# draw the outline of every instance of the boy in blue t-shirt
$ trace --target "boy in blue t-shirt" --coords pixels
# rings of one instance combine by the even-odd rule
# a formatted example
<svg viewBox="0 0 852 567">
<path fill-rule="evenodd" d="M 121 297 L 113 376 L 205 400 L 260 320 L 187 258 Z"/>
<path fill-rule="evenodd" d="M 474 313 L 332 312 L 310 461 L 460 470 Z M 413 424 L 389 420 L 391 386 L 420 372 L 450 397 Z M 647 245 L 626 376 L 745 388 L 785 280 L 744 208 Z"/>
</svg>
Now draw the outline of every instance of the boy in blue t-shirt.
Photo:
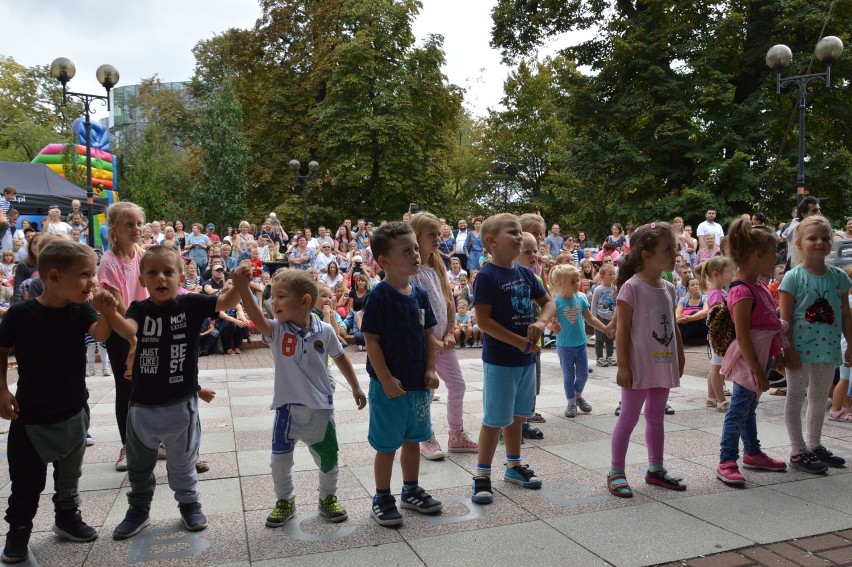
<svg viewBox="0 0 852 567">
<path fill-rule="evenodd" d="M 474 296 L 479 327 L 485 334 L 482 357 L 484 370 L 483 389 L 484 416 L 479 441 L 478 462 L 472 488 L 472 501 L 483 504 L 492 502 L 491 469 L 499 432 L 503 428 L 507 459 L 504 480 L 528 488 L 540 488 L 542 484 L 533 471 L 521 462 L 521 442 L 522 426 L 533 413 L 536 387 L 535 372 L 536 353 L 546 324 L 556 313 L 553 302 L 531 269 L 516 264 L 514 260 L 520 252 L 523 238 L 519 219 L 511 214 L 499 214 L 486 219 L 481 228 L 484 249 L 491 254 L 491 260 L 480 272 L 474 283 Z M 533 309 L 534 302 L 542 308 L 537 320 Z"/>
<path fill-rule="evenodd" d="M 368 440 L 376 451 L 375 470 L 376 493 L 373 499 L 371 516 L 382 526 L 398 526 L 404 521 L 389 488 L 396 451 L 400 448 L 403 479 L 401 507 L 424 513 L 434 513 L 441 510 L 442 504 L 430 496 L 418 483 L 420 453 L 418 443 L 428 441 L 432 436 L 430 411 L 431 391 L 439 385 L 435 369 L 435 350 L 428 347 L 432 328 L 437 324 L 426 291 L 408 280 L 420 270 L 420 257 L 416 236 L 407 224 L 392 221 L 373 232 L 371 244 L 374 258 L 385 274 L 384 280 L 375 286 L 366 297 L 361 328 L 367 345 L 367 371 L 371 378 L 368 395 L 370 416 Z"/>
</svg>

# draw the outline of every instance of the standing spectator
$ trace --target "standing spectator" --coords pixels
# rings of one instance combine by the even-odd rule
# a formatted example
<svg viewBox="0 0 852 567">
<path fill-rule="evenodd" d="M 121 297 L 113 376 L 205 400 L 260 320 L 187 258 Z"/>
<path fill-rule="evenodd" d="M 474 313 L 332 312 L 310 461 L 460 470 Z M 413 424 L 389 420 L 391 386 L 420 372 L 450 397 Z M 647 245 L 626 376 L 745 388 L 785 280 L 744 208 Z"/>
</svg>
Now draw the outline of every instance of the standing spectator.
<svg viewBox="0 0 852 567">
<path fill-rule="evenodd" d="M 71 209 L 65 219 L 67 223 L 72 223 L 72 215 L 78 212 L 81 216 L 84 216 L 81 207 L 81 202 L 77 199 L 73 199 L 71 202 Z"/>
<path fill-rule="evenodd" d="M 215 234 L 215 224 L 209 223 L 206 227 L 206 235 L 208 239 L 212 242 L 222 242 L 219 236 Z"/>
<path fill-rule="evenodd" d="M 468 252 L 468 270 L 479 270 L 483 251 L 483 247 L 480 228 L 482 223 L 482 217 L 475 217 L 473 221 L 474 228 L 470 236 L 467 248 Z"/>
<path fill-rule="evenodd" d="M 715 222 L 717 215 L 716 208 L 711 206 L 707 208 L 705 215 L 705 221 L 699 224 L 696 233 L 698 237 L 699 244 L 699 248 L 703 249 L 707 246 L 706 237 L 709 233 L 715 235 L 715 242 L 720 243 L 724 235 L 724 230 L 722 226 Z"/>
<path fill-rule="evenodd" d="M 45 225 L 45 232 L 50 233 L 59 233 L 67 235 L 70 235 L 71 231 L 71 226 L 62 220 L 60 213 L 60 209 L 58 205 L 51 205 L 48 211 L 48 216 Z"/>
<path fill-rule="evenodd" d="M 714 256 L 721 254 L 721 249 L 716 243 L 716 238 L 715 234 L 709 233 L 705 235 L 704 244 L 697 254 L 696 265 L 697 265 Z"/>
<path fill-rule="evenodd" d="M 460 219 L 458 222 L 458 230 L 453 231 L 453 235 L 455 240 L 455 255 L 459 260 L 462 269 L 467 269 L 467 263 L 468 255 L 467 246 L 470 233 L 467 228 L 467 223 L 465 219 Z"/>
<path fill-rule="evenodd" d="M 200 272 L 204 271 L 208 264 L 208 259 L 207 250 L 211 243 L 210 239 L 205 235 L 201 233 L 202 225 L 199 223 L 193 223 L 192 228 L 192 233 L 186 236 L 185 250 L 188 251 L 187 256 L 196 263 Z"/>
<path fill-rule="evenodd" d="M 798 260 L 794 261 L 793 254 L 795 248 L 794 244 L 796 236 L 796 232 L 798 224 L 807 217 L 814 215 L 821 215 L 821 210 L 819 200 L 812 196 L 808 195 L 801 200 L 795 210 L 796 216 L 784 229 L 780 236 L 786 241 L 787 257 L 787 261 L 786 266 L 788 269 L 798 264 Z"/>
<path fill-rule="evenodd" d="M 614 223 L 611 227 L 611 235 L 607 236 L 603 244 L 609 243 L 614 249 L 620 252 L 622 247 L 627 244 L 627 239 L 622 226 L 620 223 Z"/>
<path fill-rule="evenodd" d="M 455 249 L 455 243 L 450 226 L 445 223 L 442 227 L 442 232 L 439 241 L 439 246 L 438 253 L 442 260 L 448 270 L 450 265 L 450 260 L 453 256 L 453 253 Z"/>
<path fill-rule="evenodd" d="M 178 245 L 178 250 L 184 250 L 186 243 L 186 234 L 184 231 L 184 223 L 180 220 L 175 220 L 174 225 L 175 239 Z"/>
<path fill-rule="evenodd" d="M 6 186 L 3 191 L 3 195 L 0 198 L 0 210 L 5 214 L 7 214 L 11 206 L 11 204 L 15 199 L 17 191 L 16 187 L 10 186 Z"/>
<path fill-rule="evenodd" d="M 549 247 L 549 255 L 554 258 L 557 256 L 563 245 L 565 239 L 560 234 L 560 226 L 554 222 L 551 229 L 551 233 L 546 237 L 544 241 Z"/>
<path fill-rule="evenodd" d="M 290 267 L 302 270 L 306 270 L 312 266 L 313 258 L 313 252 L 307 247 L 307 238 L 304 234 L 300 234 L 297 239 L 297 242 L 288 256 Z"/>
<path fill-rule="evenodd" d="M 696 252 L 696 241 L 686 232 L 684 224 L 683 218 L 678 216 L 673 218 L 672 225 L 675 235 L 676 242 L 680 244 L 679 254 L 683 259 L 685 264 L 689 265 L 691 256 Z"/>
</svg>

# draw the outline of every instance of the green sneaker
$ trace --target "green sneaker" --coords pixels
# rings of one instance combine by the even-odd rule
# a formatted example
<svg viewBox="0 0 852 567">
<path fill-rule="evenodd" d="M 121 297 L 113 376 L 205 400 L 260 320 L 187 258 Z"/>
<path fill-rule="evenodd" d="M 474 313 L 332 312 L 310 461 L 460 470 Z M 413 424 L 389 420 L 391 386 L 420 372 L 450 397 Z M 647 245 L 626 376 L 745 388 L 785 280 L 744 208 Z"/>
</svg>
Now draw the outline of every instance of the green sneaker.
<svg viewBox="0 0 852 567">
<path fill-rule="evenodd" d="M 332 494 L 324 499 L 320 498 L 318 500 L 318 507 L 320 514 L 330 521 L 335 523 L 344 521 L 348 518 L 348 514 L 345 508 L 338 500 L 336 496 Z"/>
<path fill-rule="evenodd" d="M 295 515 L 296 506 L 295 505 L 295 500 L 291 503 L 285 499 L 279 499 L 276 503 L 275 507 L 266 519 L 266 526 L 273 528 L 281 527 Z"/>
</svg>

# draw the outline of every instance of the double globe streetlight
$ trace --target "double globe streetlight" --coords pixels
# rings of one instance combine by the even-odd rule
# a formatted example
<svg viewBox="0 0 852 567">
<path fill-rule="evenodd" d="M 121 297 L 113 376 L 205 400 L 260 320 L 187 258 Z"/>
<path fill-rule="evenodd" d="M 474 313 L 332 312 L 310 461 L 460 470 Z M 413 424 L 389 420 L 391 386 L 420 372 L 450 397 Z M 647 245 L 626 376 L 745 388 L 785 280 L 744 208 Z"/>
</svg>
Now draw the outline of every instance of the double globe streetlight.
<svg viewBox="0 0 852 567">
<path fill-rule="evenodd" d="M 88 235 L 87 240 L 91 246 L 95 247 L 94 228 L 94 206 L 92 180 L 91 149 L 91 128 L 90 115 L 95 112 L 91 107 L 91 103 L 97 100 L 106 105 L 108 112 L 111 108 L 109 96 L 110 90 L 119 82 L 119 73 L 116 68 L 108 64 L 101 65 L 96 71 L 96 77 L 98 81 L 106 90 L 106 96 L 71 92 L 67 91 L 67 83 L 76 75 L 76 68 L 72 61 L 61 56 L 53 61 L 50 68 L 50 75 L 62 83 L 62 105 L 66 106 L 68 98 L 76 98 L 84 104 L 86 155 L 86 186 L 88 214 Z M 76 168 L 76 159 L 74 164 Z"/>
<path fill-rule="evenodd" d="M 799 120 L 798 159 L 797 192 L 797 201 L 801 201 L 805 193 L 804 162 L 805 117 L 807 85 L 812 81 L 817 80 L 824 82 L 827 88 L 831 89 L 831 64 L 839 58 L 844 48 L 842 40 L 834 36 L 826 36 L 819 41 L 815 50 L 815 55 L 826 67 L 825 72 L 794 76 L 782 77 L 781 72 L 790 65 L 792 58 L 792 51 L 788 46 L 781 44 L 776 45 L 769 49 L 766 56 L 766 64 L 776 72 L 776 93 L 780 95 L 782 87 L 792 84 L 796 85 L 798 89 Z"/>
<path fill-rule="evenodd" d="M 293 173 L 295 180 L 301 185 L 303 193 L 303 229 L 308 227 L 308 199 L 307 180 L 315 177 L 315 175 L 319 168 L 319 162 L 312 160 L 305 164 L 295 159 L 289 160 L 289 166 Z"/>
</svg>

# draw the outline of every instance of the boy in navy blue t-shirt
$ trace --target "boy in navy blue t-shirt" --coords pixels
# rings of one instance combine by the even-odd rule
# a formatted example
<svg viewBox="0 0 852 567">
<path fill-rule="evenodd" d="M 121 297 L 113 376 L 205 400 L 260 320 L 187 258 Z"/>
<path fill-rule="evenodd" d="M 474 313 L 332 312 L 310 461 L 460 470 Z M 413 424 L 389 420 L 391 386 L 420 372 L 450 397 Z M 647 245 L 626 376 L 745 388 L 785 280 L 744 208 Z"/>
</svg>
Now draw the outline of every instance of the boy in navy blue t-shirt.
<svg viewBox="0 0 852 567">
<path fill-rule="evenodd" d="M 472 502 L 489 504 L 494 500 L 491 485 L 491 468 L 500 430 L 503 429 L 507 459 L 504 480 L 529 488 L 540 488 L 542 484 L 531 469 L 520 461 L 522 425 L 533 415 L 536 391 L 535 366 L 539 343 L 546 324 L 555 314 L 555 304 L 531 270 L 514 262 L 521 249 L 523 236 L 518 218 L 511 214 L 500 214 L 487 218 L 480 227 L 484 249 L 491 254 L 491 260 L 479 273 L 474 284 L 474 298 L 479 327 L 485 334 L 482 357 L 484 370 L 483 389 L 484 414 L 479 440 L 478 462 L 472 488 Z M 536 303 L 542 308 L 536 320 L 533 307 Z"/>
<path fill-rule="evenodd" d="M 434 349 L 428 347 L 431 331 L 436 322 L 426 291 L 408 281 L 420 268 L 420 257 L 416 236 L 407 224 L 392 221 L 373 232 L 371 245 L 375 260 L 385 273 L 385 278 L 366 297 L 361 328 L 365 338 L 368 356 L 367 371 L 371 378 L 368 395 L 370 415 L 368 441 L 377 452 L 375 460 L 376 493 L 373 499 L 372 516 L 381 526 L 399 526 L 403 520 L 390 489 L 392 470 L 396 452 L 400 447 L 403 481 L 400 506 L 423 513 L 434 513 L 441 510 L 442 504 L 430 496 L 418 483 L 420 453 L 418 444 L 432 438 L 430 411 L 431 390 L 438 387 Z"/>
</svg>

